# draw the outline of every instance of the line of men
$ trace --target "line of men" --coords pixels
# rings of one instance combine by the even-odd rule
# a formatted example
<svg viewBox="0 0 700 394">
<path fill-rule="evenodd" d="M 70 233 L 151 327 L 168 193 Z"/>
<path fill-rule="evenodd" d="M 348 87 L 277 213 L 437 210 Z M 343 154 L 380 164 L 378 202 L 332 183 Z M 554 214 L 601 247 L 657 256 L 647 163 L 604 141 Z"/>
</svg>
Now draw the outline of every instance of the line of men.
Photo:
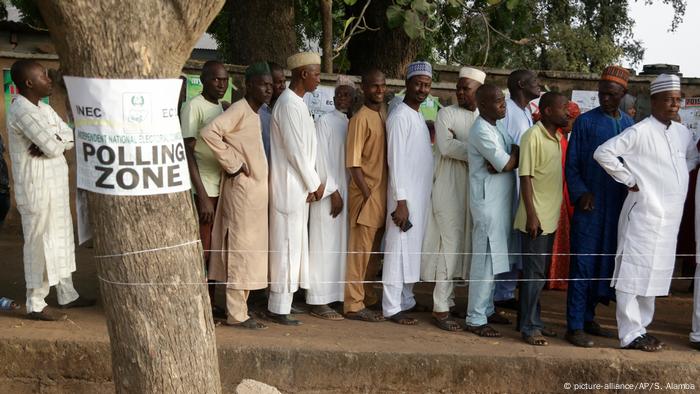
<svg viewBox="0 0 700 394">
<path fill-rule="evenodd" d="M 384 112 L 385 76 L 375 69 L 362 76 L 363 106 L 348 120 L 354 93 L 353 82 L 341 77 L 336 89 L 335 110 L 314 122 L 302 97 L 320 84 L 320 56 L 309 52 L 293 55 L 286 61 L 292 77 L 287 89 L 282 67 L 257 62 L 246 69 L 246 96 L 224 110 L 220 102 L 229 79 L 223 64 L 209 61 L 202 70 L 203 93 L 185 104 L 181 117 L 210 280 L 226 284 L 226 323 L 256 330 L 267 327 L 248 313 L 249 292 L 269 287 L 267 319 L 285 325 L 302 324 L 291 316 L 294 292 L 303 287 L 313 315 L 334 321 L 344 318 L 328 305 L 342 300 L 344 317 L 376 323 L 386 319 L 409 326 L 418 322 L 406 313 L 416 308 L 413 285 L 420 280 L 435 281 L 433 315 L 436 326 L 453 332 L 462 328 L 449 312 L 454 305 L 454 277 L 470 279 L 466 330 L 487 338 L 501 335 L 490 325 L 509 322 L 495 311 L 498 276 L 521 267 L 520 276 L 518 328 L 527 344 L 542 346 L 556 333 L 545 327 L 540 317 L 539 299 L 547 273 L 562 200 L 564 172 L 575 207 L 571 235 L 571 279 L 567 301 L 567 339 L 576 346 L 594 346 L 588 335 L 611 336 L 593 319 L 597 303 L 616 299 L 620 344 L 625 348 L 657 352 L 664 344 L 645 330 L 653 318 L 655 296 L 667 295 L 674 266 L 676 239 L 688 183 L 688 171 L 698 166 L 698 151 L 689 130 L 676 121 L 680 104 L 680 79 L 673 75 L 661 75 L 650 84 L 652 116 L 636 124 L 617 108 L 627 89 L 628 71 L 615 65 L 604 69 L 599 85 L 600 106 L 576 119 L 563 172 L 560 130 L 568 125 L 568 98 L 556 92 L 544 93 L 539 101 L 540 121 L 533 124 L 527 103 L 540 94 L 535 72 L 517 70 L 508 77 L 509 99 L 495 85 L 485 84 L 485 73 L 471 68 L 461 68 L 457 85 L 458 103 L 437 113 L 435 152 L 419 106 L 431 92 L 432 68 L 428 62 L 413 62 L 407 69 L 405 97 L 388 116 Z M 73 133 L 41 98 L 51 94 L 51 81 L 41 64 L 25 60 L 14 63 L 11 74 L 20 94 L 10 107 L 9 142 L 16 194 L 24 230 L 28 314 L 37 321 L 57 319 L 42 309 L 50 286 L 57 285 L 60 304 L 70 307 L 95 304 L 78 296 L 70 280 L 75 267 L 68 198 L 67 166 L 62 153 L 71 147 Z M 695 309 L 691 345 L 700 347 L 700 286 L 695 286 Z M 380 252 L 384 255 L 381 311 L 370 283 L 378 273 Z M 466 265 L 461 256 L 472 256 Z"/>
</svg>

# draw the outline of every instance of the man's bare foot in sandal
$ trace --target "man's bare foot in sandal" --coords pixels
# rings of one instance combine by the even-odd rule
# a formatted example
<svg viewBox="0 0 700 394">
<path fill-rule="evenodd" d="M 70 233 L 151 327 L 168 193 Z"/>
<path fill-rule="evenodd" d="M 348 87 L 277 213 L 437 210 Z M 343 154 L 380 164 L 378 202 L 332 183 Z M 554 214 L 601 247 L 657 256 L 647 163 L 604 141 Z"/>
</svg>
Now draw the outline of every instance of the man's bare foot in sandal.
<svg viewBox="0 0 700 394">
<path fill-rule="evenodd" d="M 501 337 L 501 333 L 493 328 L 487 324 L 483 324 L 485 325 L 478 326 L 466 325 L 465 330 L 475 334 L 481 337 L 494 338 Z"/>
<path fill-rule="evenodd" d="M 327 305 L 313 305 L 309 313 L 313 316 L 321 319 L 335 321 L 344 320 L 344 317 L 336 311 Z"/>
<path fill-rule="evenodd" d="M 228 326 L 237 327 L 254 330 L 259 330 L 268 329 L 267 325 L 263 324 L 252 317 L 243 322 L 227 321 L 226 324 Z"/>
<path fill-rule="evenodd" d="M 410 317 L 404 312 L 402 311 L 386 318 L 398 324 L 405 325 L 416 325 L 418 324 L 418 320 L 414 318 Z"/>
<path fill-rule="evenodd" d="M 638 337 L 628 345 L 622 349 L 641 350 L 647 352 L 656 352 L 662 350 L 662 346 L 658 343 L 652 339 L 645 335 L 643 335 Z"/>
<path fill-rule="evenodd" d="M 460 325 L 458 321 L 451 317 L 449 312 L 433 312 L 432 316 L 432 320 L 435 325 L 439 328 L 444 330 L 453 332 L 462 330 L 462 326 Z"/>
<path fill-rule="evenodd" d="M 536 346 L 548 346 L 548 342 L 546 338 L 538 331 L 530 335 L 523 334 L 523 338 L 525 342 L 531 345 Z"/>
<path fill-rule="evenodd" d="M 379 312 L 374 311 L 367 308 L 363 308 L 362 310 L 355 312 L 347 312 L 345 315 L 346 318 L 350 320 L 356 320 L 368 322 L 384 322 L 385 320 L 384 316 Z"/>
</svg>

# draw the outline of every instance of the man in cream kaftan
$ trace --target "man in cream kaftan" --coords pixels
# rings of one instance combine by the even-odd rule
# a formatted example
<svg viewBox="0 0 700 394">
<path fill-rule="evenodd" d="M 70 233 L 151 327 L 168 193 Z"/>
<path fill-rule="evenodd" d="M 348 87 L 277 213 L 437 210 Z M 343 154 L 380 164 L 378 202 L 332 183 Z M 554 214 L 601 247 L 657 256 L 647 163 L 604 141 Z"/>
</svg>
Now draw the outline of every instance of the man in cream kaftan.
<svg viewBox="0 0 700 394">
<path fill-rule="evenodd" d="M 12 77 L 20 92 L 11 104 L 8 116 L 8 138 L 17 207 L 21 215 L 24 238 L 23 258 L 27 295 L 26 309 L 30 318 L 38 320 L 56 320 L 66 316 L 53 316 L 43 310 L 47 305 L 44 299 L 49 294 L 50 286 L 56 286 L 59 304 L 65 307 L 76 306 L 86 306 L 95 302 L 83 303 L 73 286 L 71 275 L 76 269 L 72 218 L 69 201 L 69 181 L 68 168 L 64 152 L 73 148 L 73 132 L 52 108 L 39 100 L 51 94 L 52 84 L 43 66 L 31 61 L 18 61 L 12 67 Z"/>
<path fill-rule="evenodd" d="M 262 328 L 260 323 L 250 321 L 246 302 L 250 291 L 267 288 L 268 258 L 268 166 L 263 144 L 260 119 L 257 112 L 270 97 L 272 89 L 272 81 L 267 63 L 258 63 L 250 66 L 246 72 L 246 97 L 232 104 L 229 108 L 201 130 L 201 137 L 211 149 L 225 174 L 221 181 L 221 190 L 212 233 L 212 253 L 210 259 L 209 279 L 226 282 L 227 324 L 241 324 L 248 328 Z"/>
<path fill-rule="evenodd" d="M 433 296 L 433 316 L 444 322 L 450 308 L 454 306 L 454 277 L 464 277 L 463 260 L 470 257 L 471 247 L 471 216 L 469 212 L 468 194 L 469 188 L 468 170 L 467 139 L 471 127 L 478 114 L 475 97 L 476 89 L 483 84 L 485 75 L 482 71 L 465 67 L 460 70 L 460 77 L 457 83 L 457 104 L 442 109 L 438 113 L 435 125 L 436 132 L 435 137 L 435 165 L 427 232 L 423 244 L 423 253 L 421 267 L 421 279 L 428 281 L 436 281 Z M 460 328 L 455 321 L 453 327 Z"/>
</svg>

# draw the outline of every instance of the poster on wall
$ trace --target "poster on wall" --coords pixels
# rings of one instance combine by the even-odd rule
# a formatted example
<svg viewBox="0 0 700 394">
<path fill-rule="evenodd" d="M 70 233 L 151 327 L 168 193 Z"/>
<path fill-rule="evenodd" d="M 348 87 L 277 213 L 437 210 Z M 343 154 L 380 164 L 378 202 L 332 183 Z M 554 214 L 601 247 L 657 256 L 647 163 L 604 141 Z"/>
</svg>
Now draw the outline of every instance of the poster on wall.
<svg viewBox="0 0 700 394">
<path fill-rule="evenodd" d="M 324 114 L 335 110 L 334 102 L 335 88 L 336 87 L 319 85 L 315 91 L 307 93 L 304 95 L 303 99 L 312 115 L 315 122 Z"/>
<path fill-rule="evenodd" d="M 187 78 L 186 99 L 188 101 L 192 98 L 202 93 L 203 87 L 199 75 L 189 74 L 184 74 Z M 233 79 L 229 77 L 229 84 L 225 94 L 221 101 L 232 102 L 232 92 L 237 89 L 233 83 Z"/>
<path fill-rule="evenodd" d="M 598 95 L 598 91 L 593 91 L 573 90 L 572 92 L 571 101 L 574 101 L 579 107 L 582 114 L 590 110 L 599 106 Z"/>
<path fill-rule="evenodd" d="M 181 79 L 122 80 L 64 77 L 70 100 L 75 123 L 75 143 L 77 170 L 77 188 L 102 194 L 135 196 L 172 193 L 190 190 L 190 181 L 177 111 L 177 103 L 182 83 Z"/>
<path fill-rule="evenodd" d="M 695 97 L 691 98 L 686 98 L 682 100 L 681 107 L 679 114 L 681 118 L 681 123 L 683 124 L 695 134 L 698 134 L 700 131 L 700 97 Z"/>
</svg>

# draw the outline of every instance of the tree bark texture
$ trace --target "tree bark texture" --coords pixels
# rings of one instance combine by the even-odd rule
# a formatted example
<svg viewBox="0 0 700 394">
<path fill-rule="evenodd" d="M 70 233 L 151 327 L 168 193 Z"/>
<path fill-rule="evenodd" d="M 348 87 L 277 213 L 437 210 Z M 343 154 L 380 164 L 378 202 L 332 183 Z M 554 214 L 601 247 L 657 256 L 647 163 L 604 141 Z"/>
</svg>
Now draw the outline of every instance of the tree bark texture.
<svg viewBox="0 0 700 394">
<path fill-rule="evenodd" d="M 380 27 L 379 31 L 366 31 L 352 38 L 348 46 L 348 56 L 351 66 L 348 74 L 355 75 L 362 75 L 368 70 L 377 67 L 389 77 L 396 78 L 404 78 L 407 65 L 414 61 L 418 51 L 418 42 L 410 39 L 405 33 L 402 27 L 390 29 L 387 24 L 386 10 L 394 2 L 391 0 L 372 0 L 366 12 L 365 16 L 368 26 L 375 28 Z M 368 0 L 361 0 L 349 9 L 351 13 L 348 17 L 358 15 Z"/>
<path fill-rule="evenodd" d="M 204 275 L 201 244 L 192 243 L 162 250 L 96 259 L 103 305 L 107 320 L 112 353 L 113 375 L 116 391 L 120 393 L 221 393 L 214 329 Z M 122 78 L 176 78 L 195 43 L 221 8 L 225 0 L 159 0 L 137 1 L 105 0 L 40 0 L 39 5 L 59 55 L 64 75 L 115 79 Z M 199 239 L 190 192 L 150 196 L 115 196 L 89 193 L 88 200 L 96 256 L 113 255 L 179 245 Z"/>
<path fill-rule="evenodd" d="M 230 14 L 231 53 L 227 57 L 233 64 L 246 65 L 261 61 L 274 61 L 286 68 L 286 58 L 297 52 L 294 10 L 294 0 L 227 0 L 226 5 Z"/>
<path fill-rule="evenodd" d="M 322 22 L 322 50 L 323 54 L 322 61 L 322 72 L 327 73 L 333 73 L 333 29 L 332 0 L 320 0 L 320 6 Z"/>
</svg>

